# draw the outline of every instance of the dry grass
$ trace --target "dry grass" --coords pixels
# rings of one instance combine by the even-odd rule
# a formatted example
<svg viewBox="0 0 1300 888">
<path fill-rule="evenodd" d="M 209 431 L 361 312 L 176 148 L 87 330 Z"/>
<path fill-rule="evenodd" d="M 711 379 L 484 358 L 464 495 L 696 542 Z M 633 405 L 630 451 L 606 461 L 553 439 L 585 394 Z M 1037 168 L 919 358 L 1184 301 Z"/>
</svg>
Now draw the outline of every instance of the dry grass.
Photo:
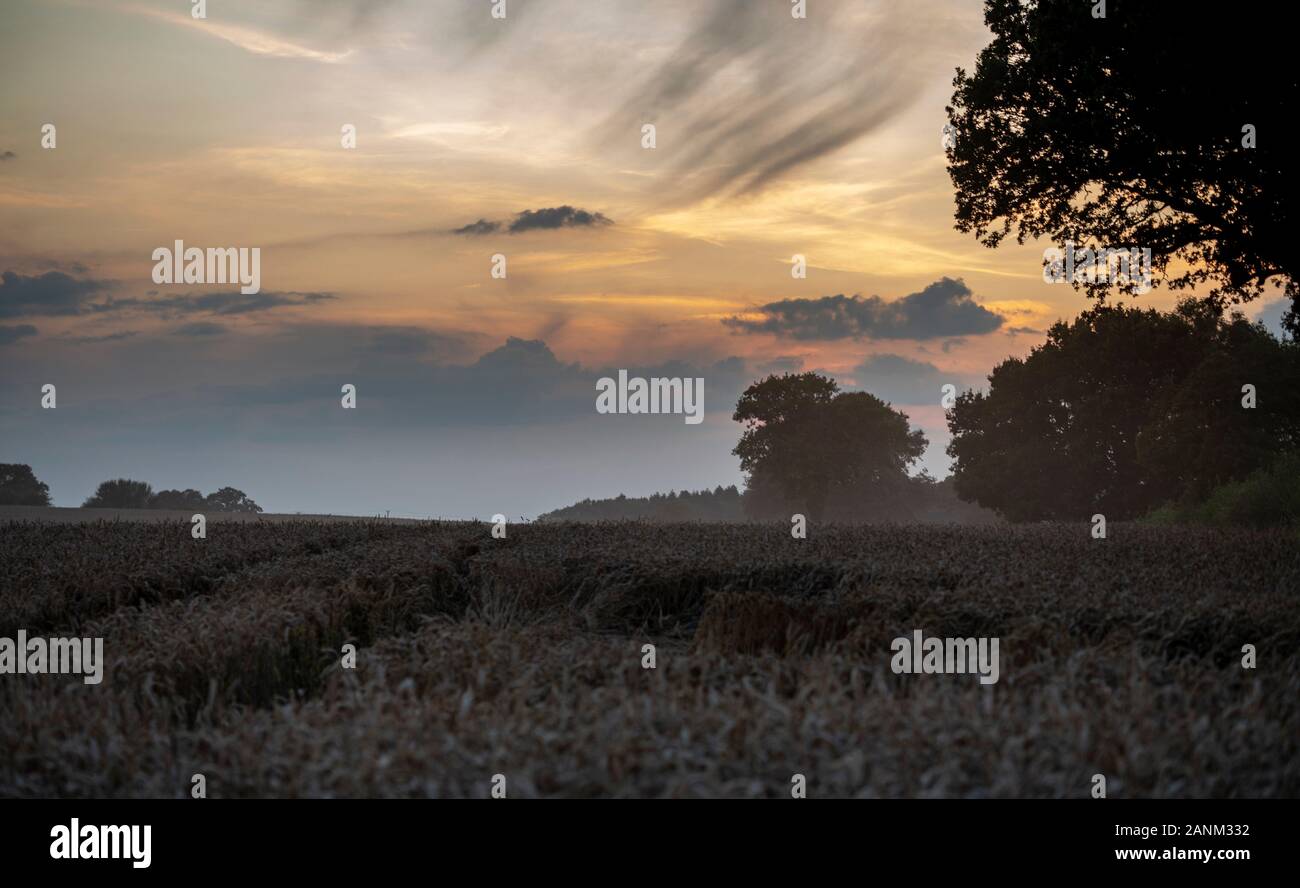
<svg viewBox="0 0 1300 888">
<path fill-rule="evenodd" d="M 1087 796 L 1094 772 L 1107 774 L 1110 796 L 1294 796 L 1300 792 L 1300 555 L 1286 535 L 1111 526 L 1111 540 L 1091 541 L 1087 526 L 823 528 L 796 542 L 782 526 L 578 524 L 511 526 L 507 540 L 491 540 L 488 524 L 267 523 L 213 525 L 206 541 L 192 541 L 186 524 L 5 525 L 0 530 L 0 634 L 103 635 L 109 667 L 99 687 L 70 676 L 0 676 L 0 796 L 182 796 L 196 771 L 207 775 L 210 796 L 485 796 L 493 773 L 505 773 L 511 796 L 788 796 L 791 774 L 806 774 L 811 796 Z M 1002 680 L 990 688 L 970 675 L 894 675 L 889 641 L 915 629 L 930 636 L 999 636 Z M 359 645 L 357 670 L 338 667 L 344 642 Z M 657 644 L 658 669 L 641 669 L 641 645 Z M 1259 668 L 1242 670 L 1240 648 L 1256 645 Z"/>
</svg>

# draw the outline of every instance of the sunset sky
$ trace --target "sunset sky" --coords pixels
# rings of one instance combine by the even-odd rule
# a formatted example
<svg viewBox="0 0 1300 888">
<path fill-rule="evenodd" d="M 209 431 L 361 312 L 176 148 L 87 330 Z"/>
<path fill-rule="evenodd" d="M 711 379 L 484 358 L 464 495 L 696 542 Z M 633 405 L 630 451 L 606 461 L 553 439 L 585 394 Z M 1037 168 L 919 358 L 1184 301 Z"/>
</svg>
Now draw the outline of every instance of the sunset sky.
<svg viewBox="0 0 1300 888">
<path fill-rule="evenodd" d="M 940 385 L 978 386 L 997 361 L 1029 352 L 1050 324 L 1088 306 L 1082 293 L 1042 282 L 1042 243 L 988 250 L 953 229 L 953 196 L 940 140 L 955 67 L 970 69 L 989 36 L 976 0 L 809 1 L 807 20 L 792 19 L 788 0 L 508 0 L 504 20 L 491 17 L 492 0 L 208 0 L 206 21 L 192 18 L 190 0 L 4 0 L 0 15 L 0 462 L 29 463 L 60 505 L 78 505 L 105 478 L 131 476 L 164 488 L 239 486 L 269 511 L 526 518 L 580 499 L 740 483 L 731 410 L 746 384 L 771 372 L 817 369 L 894 402 L 932 441 L 923 465 L 939 478 L 948 473 Z M 705 423 L 689 426 L 678 416 L 597 416 L 594 382 L 620 368 L 647 375 L 704 377 Z M 178 239 L 188 246 L 261 248 L 261 293 L 243 297 L 235 286 L 154 284 L 152 252 Z M 357 410 L 341 409 L 340 386 L 357 385 Z M 41 410 L 41 385 L 57 385 L 57 409 Z M 507 256 L 507 279 L 490 277 L 492 254 Z M 791 278 L 792 255 L 807 256 L 807 279 Z M 1174 298 L 1161 287 L 1143 302 L 1166 309 Z M 56 148 L 41 148 L 42 125 L 56 125 Z M 656 147 L 642 148 L 642 125 L 656 125 Z M 341 146 L 343 125 L 356 126 L 356 149 Z M 1278 301 L 1248 310 L 1276 319 Z"/>
</svg>

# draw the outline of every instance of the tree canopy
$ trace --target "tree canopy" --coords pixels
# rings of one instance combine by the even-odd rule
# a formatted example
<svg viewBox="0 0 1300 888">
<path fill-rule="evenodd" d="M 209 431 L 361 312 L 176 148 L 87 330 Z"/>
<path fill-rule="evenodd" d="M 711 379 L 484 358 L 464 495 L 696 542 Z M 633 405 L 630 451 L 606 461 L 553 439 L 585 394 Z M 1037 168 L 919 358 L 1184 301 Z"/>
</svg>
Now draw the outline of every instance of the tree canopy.
<svg viewBox="0 0 1300 888">
<path fill-rule="evenodd" d="M 1060 248 L 1067 241 L 1099 248 L 1150 248 L 1153 272 L 1177 290 L 1210 281 L 1209 299 L 1220 305 L 1254 299 L 1270 280 L 1284 286 L 1292 302 L 1287 325 L 1299 331 L 1300 261 L 1293 238 L 1297 217 L 1297 169 L 1289 125 L 1300 96 L 1300 77 L 1292 55 L 1293 30 L 1285 4 L 1220 5 L 1201 0 L 1111 0 L 1103 4 L 1065 0 L 986 0 L 985 21 L 995 37 L 979 54 L 973 75 L 958 68 L 949 114 L 955 135 L 948 149 L 949 173 L 956 188 L 956 227 L 994 248 L 1010 233 L 1020 242 L 1046 235 Z M 1103 296 L 1109 284 L 1105 280 L 1085 285 L 1093 296 Z"/>
<path fill-rule="evenodd" d="M 957 494 L 1014 520 L 1077 519 L 1099 513 L 1117 519 L 1139 516 L 1170 500 L 1201 497 L 1220 484 L 1242 478 L 1300 446 L 1300 344 L 1278 341 L 1259 325 L 1250 324 L 1238 314 L 1227 317 L 1207 304 L 1187 299 L 1172 313 L 1100 304 L 1069 323 L 1058 322 L 1026 359 L 1010 358 L 992 370 L 987 393 L 965 392 L 948 415 Z M 1248 385 L 1255 407 L 1246 407 Z"/>
<path fill-rule="evenodd" d="M 193 510 L 200 510 L 206 506 L 206 499 L 198 490 L 192 489 L 180 490 L 171 489 L 159 491 L 154 494 L 150 500 L 149 507 L 155 509 L 180 510 L 188 511 Z"/>
<path fill-rule="evenodd" d="M 153 492 L 149 483 L 124 478 L 101 482 L 94 495 L 83 503 L 83 508 L 140 509 L 148 508 Z"/>
<path fill-rule="evenodd" d="M 206 499 L 207 507 L 216 511 L 235 512 L 246 512 L 259 513 L 264 510 L 248 497 L 243 491 L 227 486 L 209 495 Z"/>
<path fill-rule="evenodd" d="M 840 495 L 869 496 L 907 480 L 907 468 L 921 456 L 927 443 L 921 431 L 910 429 L 907 416 L 867 392 L 840 392 L 834 380 L 814 373 L 774 375 L 749 387 L 740 398 L 733 419 L 746 425 L 744 432 L 733 453 L 741 458 L 741 469 L 748 474 L 752 501 L 747 493 L 747 509 L 786 514 L 802 510 L 814 521 L 825 517 L 828 504 Z"/>
<path fill-rule="evenodd" d="M 0 464 L 0 505 L 16 505 L 49 506 L 51 502 L 48 485 L 38 480 L 29 465 L 21 464 Z"/>
</svg>

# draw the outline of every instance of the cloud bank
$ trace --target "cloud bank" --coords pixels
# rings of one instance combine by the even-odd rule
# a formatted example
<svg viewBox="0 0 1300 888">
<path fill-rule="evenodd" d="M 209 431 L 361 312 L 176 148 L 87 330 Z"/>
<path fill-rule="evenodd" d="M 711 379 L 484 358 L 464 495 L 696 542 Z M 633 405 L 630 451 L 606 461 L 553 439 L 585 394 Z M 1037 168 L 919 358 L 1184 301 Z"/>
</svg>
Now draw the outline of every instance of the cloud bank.
<svg viewBox="0 0 1300 888">
<path fill-rule="evenodd" d="M 848 339 L 901 339 L 924 340 L 990 333 L 1001 327 L 1005 319 L 973 301 L 972 292 L 962 280 L 944 277 L 921 291 L 888 303 L 878 296 L 846 296 L 840 294 L 813 299 L 787 299 L 762 305 L 757 311 L 758 318 L 735 316 L 723 319 L 722 323 L 738 332 L 749 334 L 765 333 L 796 340 L 829 341 Z"/>
</svg>

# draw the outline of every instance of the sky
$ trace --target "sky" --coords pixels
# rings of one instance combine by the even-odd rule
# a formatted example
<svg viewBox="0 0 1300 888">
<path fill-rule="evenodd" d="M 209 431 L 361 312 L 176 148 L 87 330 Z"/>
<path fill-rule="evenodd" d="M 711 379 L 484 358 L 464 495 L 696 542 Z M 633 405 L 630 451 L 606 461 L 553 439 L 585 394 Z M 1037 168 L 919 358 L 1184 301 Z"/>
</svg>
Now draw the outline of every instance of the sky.
<svg viewBox="0 0 1300 888">
<path fill-rule="evenodd" d="M 269 512 L 528 518 L 582 499 L 741 484 L 732 411 L 746 385 L 771 373 L 815 370 L 891 401 L 931 442 L 919 467 L 940 478 L 949 473 L 941 386 L 979 387 L 1000 360 L 1029 353 L 1051 324 L 1087 308 L 1083 293 L 1042 280 L 1043 242 L 987 249 L 953 227 L 954 200 L 942 145 L 955 68 L 970 69 L 989 36 L 975 0 L 809 1 L 807 19 L 792 18 L 789 0 L 506 0 L 502 19 L 493 0 L 213 0 L 196 19 L 192 0 L 4 0 L 0 19 L 0 462 L 29 463 L 59 505 L 79 505 L 105 478 L 137 477 L 158 489 L 240 487 Z M 705 419 L 596 413 L 596 381 L 622 368 L 631 375 L 703 378 Z M 260 291 L 219 283 L 156 283 L 154 251 L 182 240 L 187 247 L 259 249 Z M 1275 297 L 1247 308 L 1277 328 L 1283 304 Z M 1175 299 L 1161 287 L 1142 303 L 1168 309 Z M 342 385 L 356 386 L 356 409 L 342 407 Z M 56 408 L 41 408 L 45 384 L 56 385 Z M 494 255 L 505 256 L 505 277 L 493 277 Z M 796 254 L 805 257 L 806 277 L 792 276 Z"/>
</svg>

